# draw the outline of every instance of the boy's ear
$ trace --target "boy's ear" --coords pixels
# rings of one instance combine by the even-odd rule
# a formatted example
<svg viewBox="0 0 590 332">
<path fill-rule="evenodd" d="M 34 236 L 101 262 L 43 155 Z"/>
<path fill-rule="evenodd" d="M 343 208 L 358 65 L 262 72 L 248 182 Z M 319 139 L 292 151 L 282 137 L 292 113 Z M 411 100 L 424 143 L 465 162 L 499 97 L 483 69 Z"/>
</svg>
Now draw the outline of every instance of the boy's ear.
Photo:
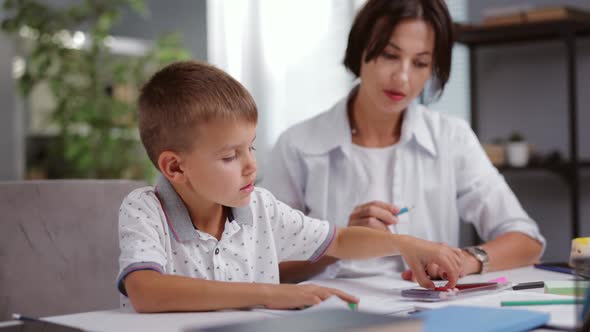
<svg viewBox="0 0 590 332">
<path fill-rule="evenodd" d="M 181 167 L 182 157 L 178 154 L 172 151 L 163 151 L 159 156 L 158 160 L 158 164 L 160 171 L 170 182 L 179 183 L 185 183 L 186 179 L 183 169 Z"/>
</svg>

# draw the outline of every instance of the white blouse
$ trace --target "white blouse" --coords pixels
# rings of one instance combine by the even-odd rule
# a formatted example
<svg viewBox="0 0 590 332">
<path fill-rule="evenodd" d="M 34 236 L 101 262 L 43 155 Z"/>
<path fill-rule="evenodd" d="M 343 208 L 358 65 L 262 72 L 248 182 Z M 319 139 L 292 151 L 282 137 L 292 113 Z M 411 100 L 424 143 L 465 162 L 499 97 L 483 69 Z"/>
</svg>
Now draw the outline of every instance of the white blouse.
<svg viewBox="0 0 590 332">
<path fill-rule="evenodd" d="M 389 186 L 383 184 L 393 182 L 395 157 L 394 151 L 398 144 L 382 148 L 370 148 L 352 144 L 351 147 L 351 161 L 356 173 L 362 174 L 368 179 L 367 184 L 364 188 L 358 188 L 364 191 L 358 195 L 359 201 L 353 203 L 356 206 L 368 202 L 377 200 L 389 203 L 393 203 L 393 192 Z M 400 256 L 392 256 L 360 261 L 356 260 L 349 260 L 340 262 L 339 276 L 353 276 L 357 277 L 361 275 L 390 274 L 395 274 L 401 267 L 402 261 Z M 404 233 L 404 229 L 397 229 L 399 226 L 391 226 L 391 231 L 395 233 Z"/>
<path fill-rule="evenodd" d="M 487 241 L 507 232 L 522 232 L 545 245 L 545 241 L 536 224 L 526 213 L 502 176 L 490 162 L 469 125 L 463 120 L 428 110 L 425 106 L 414 103 L 406 109 L 400 140 L 391 151 L 393 155 L 393 176 L 382 184 L 385 191 L 390 190 L 391 196 L 381 198 L 400 207 L 411 205 L 415 207 L 412 211 L 401 216 L 398 224 L 392 231 L 409 234 L 427 240 L 446 243 L 453 246 L 459 246 L 459 220 L 473 224 L 481 238 Z M 267 188 L 280 200 L 314 218 L 325 219 L 340 227 L 346 226 L 351 212 L 358 205 L 375 199 L 366 195 L 374 174 L 356 166 L 359 155 L 354 153 L 350 128 L 346 110 L 347 98 L 344 98 L 328 111 L 294 126 L 282 134 L 274 148 L 263 176 L 262 186 Z M 320 277 L 364 275 L 372 269 L 361 262 L 354 264 L 355 271 L 350 271 L 350 263 L 340 262 L 329 267 Z M 395 272 L 384 267 L 381 273 L 397 273 L 403 268 L 398 264 Z"/>
</svg>

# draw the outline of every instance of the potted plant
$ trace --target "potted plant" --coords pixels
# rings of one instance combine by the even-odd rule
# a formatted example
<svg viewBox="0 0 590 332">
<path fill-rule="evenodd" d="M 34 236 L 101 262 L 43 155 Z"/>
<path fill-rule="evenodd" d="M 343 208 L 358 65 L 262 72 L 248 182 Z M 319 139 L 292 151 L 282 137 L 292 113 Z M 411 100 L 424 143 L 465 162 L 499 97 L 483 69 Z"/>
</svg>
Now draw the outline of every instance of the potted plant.
<svg viewBox="0 0 590 332">
<path fill-rule="evenodd" d="M 522 135 L 517 132 L 513 132 L 510 136 L 506 148 L 506 155 L 508 164 L 513 167 L 523 167 L 527 165 L 529 160 L 529 146 Z"/>
<path fill-rule="evenodd" d="M 505 149 L 505 145 L 502 139 L 496 138 L 490 143 L 483 144 L 484 151 L 485 151 L 488 157 L 494 166 L 499 167 L 504 166 L 506 157 Z"/>
<path fill-rule="evenodd" d="M 50 6 L 41 1 L 29 0 L 5 0 L 4 5 L 5 14 L 1 29 L 13 37 L 18 54 L 23 61 L 23 70 L 17 78 L 25 106 L 30 105 L 36 90 L 45 89 L 48 99 L 43 105 L 50 105 L 41 138 L 45 150 L 36 154 L 47 156 L 46 160 L 38 161 L 36 165 L 27 165 L 27 169 L 44 168 L 44 175 L 50 178 L 131 178 L 149 180 L 155 172 L 142 150 L 137 129 L 136 97 L 140 86 L 159 68 L 169 63 L 190 58 L 190 54 L 181 46 L 179 36 L 167 35 L 149 44 L 145 52 L 136 55 L 116 54 L 110 46 L 115 39 L 110 33 L 125 8 L 130 7 L 142 14 L 147 12 L 142 0 L 81 1 L 69 6 Z M 37 142 L 39 137 L 27 140 L 32 143 Z"/>
</svg>

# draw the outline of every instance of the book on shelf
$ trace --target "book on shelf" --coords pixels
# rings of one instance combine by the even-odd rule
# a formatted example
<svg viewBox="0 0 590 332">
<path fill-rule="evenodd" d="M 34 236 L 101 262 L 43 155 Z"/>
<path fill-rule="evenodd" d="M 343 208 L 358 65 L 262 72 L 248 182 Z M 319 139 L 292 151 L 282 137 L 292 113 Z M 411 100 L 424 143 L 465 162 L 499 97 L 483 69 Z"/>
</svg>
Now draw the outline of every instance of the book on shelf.
<svg viewBox="0 0 590 332">
<path fill-rule="evenodd" d="M 554 7 L 546 7 L 534 9 L 526 12 L 526 17 L 527 21 L 532 22 L 573 19 L 590 20 L 590 12 L 585 10 L 567 6 L 558 6 Z"/>
<path fill-rule="evenodd" d="M 590 11 L 569 6 L 551 6 L 549 7 L 525 7 L 495 8 L 486 9 L 483 13 L 484 17 L 482 24 L 486 26 L 509 25 L 514 25 L 535 22 L 544 22 L 564 20 L 578 20 L 590 22 Z"/>
</svg>

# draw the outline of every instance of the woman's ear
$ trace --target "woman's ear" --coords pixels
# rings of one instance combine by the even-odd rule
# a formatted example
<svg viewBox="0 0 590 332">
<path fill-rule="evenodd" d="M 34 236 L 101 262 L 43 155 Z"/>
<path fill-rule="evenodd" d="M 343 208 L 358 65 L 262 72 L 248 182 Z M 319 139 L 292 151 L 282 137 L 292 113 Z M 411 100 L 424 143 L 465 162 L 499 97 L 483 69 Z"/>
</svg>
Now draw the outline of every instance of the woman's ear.
<svg viewBox="0 0 590 332">
<path fill-rule="evenodd" d="M 183 160 L 181 156 L 177 153 L 170 151 L 166 150 L 161 153 L 158 158 L 158 165 L 161 173 L 171 182 L 180 184 L 186 182 L 186 177 L 184 172 L 181 166 Z"/>
</svg>

